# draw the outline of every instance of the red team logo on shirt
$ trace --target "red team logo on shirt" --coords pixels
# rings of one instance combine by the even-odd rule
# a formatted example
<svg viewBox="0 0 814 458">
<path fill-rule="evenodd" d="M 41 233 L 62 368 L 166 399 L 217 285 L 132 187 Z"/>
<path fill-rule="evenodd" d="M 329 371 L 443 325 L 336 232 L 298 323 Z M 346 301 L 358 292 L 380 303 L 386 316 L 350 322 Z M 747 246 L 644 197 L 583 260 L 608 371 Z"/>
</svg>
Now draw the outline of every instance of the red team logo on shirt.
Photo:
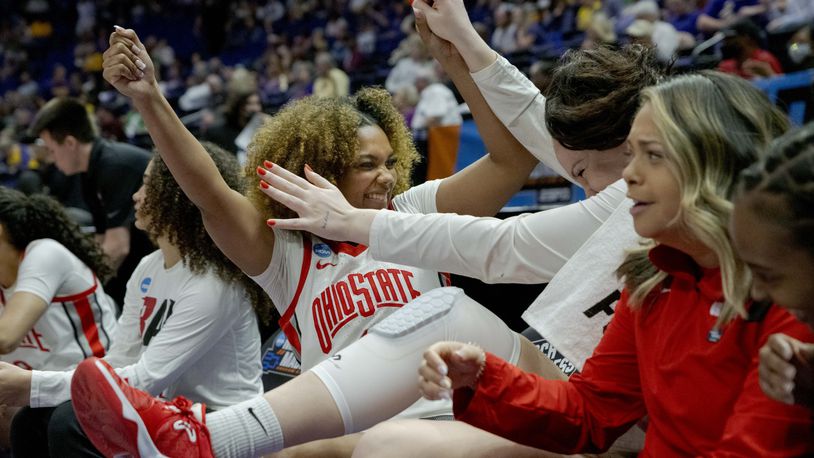
<svg viewBox="0 0 814 458">
<path fill-rule="evenodd" d="M 315 297 L 312 304 L 312 311 L 317 335 L 322 351 L 326 354 L 330 353 L 333 339 L 342 327 L 358 317 L 371 317 L 377 309 L 385 307 L 400 307 L 419 296 L 420 292 L 414 289 L 411 280 L 414 273 L 404 270 L 391 268 L 389 269 L 380 269 L 363 274 L 354 273 L 328 287 Z"/>
</svg>

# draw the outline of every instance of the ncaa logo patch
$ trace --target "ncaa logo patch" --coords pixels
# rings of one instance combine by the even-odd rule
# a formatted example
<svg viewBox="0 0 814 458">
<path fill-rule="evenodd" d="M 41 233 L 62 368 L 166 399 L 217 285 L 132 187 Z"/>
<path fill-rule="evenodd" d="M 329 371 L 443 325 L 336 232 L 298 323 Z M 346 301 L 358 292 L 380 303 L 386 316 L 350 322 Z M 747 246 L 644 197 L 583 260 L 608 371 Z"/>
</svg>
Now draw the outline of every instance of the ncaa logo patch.
<svg viewBox="0 0 814 458">
<path fill-rule="evenodd" d="M 142 280 L 140 287 L 140 289 L 142 293 L 146 293 L 147 292 L 152 281 L 151 277 L 147 277 Z"/>
<path fill-rule="evenodd" d="M 261 351 L 263 355 L 262 362 L 263 374 L 276 374 L 291 377 L 298 375 L 300 372 L 300 364 L 298 360 L 294 349 L 289 342 L 285 334 L 279 329 L 272 337 L 267 340 Z"/>
<path fill-rule="evenodd" d="M 330 247 L 326 244 L 320 243 L 313 246 L 313 251 L 318 257 L 325 258 L 330 257 L 332 253 Z"/>
</svg>

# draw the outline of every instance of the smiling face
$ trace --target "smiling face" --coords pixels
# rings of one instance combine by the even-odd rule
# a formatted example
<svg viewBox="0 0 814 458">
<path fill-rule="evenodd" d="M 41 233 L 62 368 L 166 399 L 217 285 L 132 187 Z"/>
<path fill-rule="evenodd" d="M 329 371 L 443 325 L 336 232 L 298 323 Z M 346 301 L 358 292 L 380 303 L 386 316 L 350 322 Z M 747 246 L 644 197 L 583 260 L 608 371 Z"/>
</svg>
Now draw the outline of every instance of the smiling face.
<svg viewBox="0 0 814 458">
<path fill-rule="evenodd" d="M 650 103 L 645 103 L 634 120 L 628 141 L 632 155 L 631 161 L 622 174 L 628 185 L 628 195 L 635 203 L 631 211 L 636 232 L 643 237 L 650 238 L 658 242 L 679 247 L 682 239 L 676 220 L 680 207 L 681 192 L 678 181 L 669 166 L 669 152 L 666 144 L 653 119 L 653 113 Z"/>
<path fill-rule="evenodd" d="M 564 168 L 585 191 L 588 197 L 598 194 L 608 186 L 622 177 L 622 172 L 629 161 L 628 146 L 624 143 L 617 147 L 606 150 L 570 150 L 554 139 L 554 149 L 557 159 Z"/>
<path fill-rule="evenodd" d="M 730 232 L 734 246 L 739 256 L 750 268 L 753 274 L 753 281 L 751 293 L 753 299 L 770 301 L 786 308 L 814 330 L 814 256 L 807 250 L 798 246 L 791 231 L 782 224 L 783 217 L 777 219 L 776 214 L 788 212 L 786 201 L 782 197 L 757 193 L 750 193 L 736 200 L 730 224 Z"/>
<path fill-rule="evenodd" d="M 397 161 L 394 157 L 394 152 L 384 131 L 379 126 L 363 126 L 358 131 L 360 149 L 354 162 L 338 181 L 337 186 L 351 205 L 358 208 L 377 209 L 386 208 L 396 181 L 394 170 Z"/>
</svg>

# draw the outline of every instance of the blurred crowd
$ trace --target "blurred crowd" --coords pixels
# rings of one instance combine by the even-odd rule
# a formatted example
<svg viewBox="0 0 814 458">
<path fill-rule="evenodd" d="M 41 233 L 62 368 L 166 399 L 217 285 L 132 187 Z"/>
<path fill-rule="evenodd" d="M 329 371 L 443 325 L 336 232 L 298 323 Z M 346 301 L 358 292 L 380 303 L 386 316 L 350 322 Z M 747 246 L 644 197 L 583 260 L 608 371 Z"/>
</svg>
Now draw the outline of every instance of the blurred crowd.
<svg viewBox="0 0 814 458">
<path fill-rule="evenodd" d="M 394 102 L 420 137 L 423 128 L 461 122 L 456 97 L 414 31 L 412 10 L 408 1 L 340 0 L 253 0 L 231 1 L 197 0 L 28 0 L 22 1 L 0 0 L 4 14 L 0 20 L 0 174 L 6 183 L 12 182 L 20 170 L 40 167 L 48 160 L 26 132 L 37 110 L 52 97 L 71 96 L 81 99 L 93 113 L 103 138 L 148 145 L 139 117 L 132 112 L 126 102 L 101 81 L 102 53 L 114 24 L 138 30 L 158 67 L 164 93 L 193 131 L 237 154 L 245 147 L 240 134 L 262 113 L 273 113 L 288 101 L 308 95 L 344 96 L 365 85 L 384 85 L 394 96 Z M 543 91 L 554 62 L 566 49 L 621 45 L 632 41 L 656 46 L 661 61 L 679 71 L 713 67 L 748 78 L 764 78 L 814 67 L 814 54 L 811 50 L 814 0 L 546 0 L 530 1 L 466 0 L 467 8 L 478 30 L 492 46 L 524 70 Z"/>
</svg>

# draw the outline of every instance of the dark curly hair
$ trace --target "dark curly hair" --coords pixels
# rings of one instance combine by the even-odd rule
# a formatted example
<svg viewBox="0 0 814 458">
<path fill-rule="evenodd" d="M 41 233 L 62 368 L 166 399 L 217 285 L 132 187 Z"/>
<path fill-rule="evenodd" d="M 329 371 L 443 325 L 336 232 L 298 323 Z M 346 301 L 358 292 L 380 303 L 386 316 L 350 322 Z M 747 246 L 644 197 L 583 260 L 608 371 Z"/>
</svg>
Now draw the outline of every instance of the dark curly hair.
<svg viewBox="0 0 814 458">
<path fill-rule="evenodd" d="M 382 88 L 363 88 L 350 98 L 318 98 L 313 96 L 291 102 L 262 126 L 255 135 L 249 147 L 249 158 L 245 171 L 248 182 L 246 196 L 265 218 L 283 218 L 296 216 L 291 210 L 270 199 L 258 189 L 255 169 L 267 159 L 303 177 L 303 168 L 306 163 L 316 172 L 335 184 L 352 165 L 357 157 L 360 146 L 358 135 L 359 128 L 375 124 L 384 131 L 393 149 L 396 162 L 394 173 L 396 181 L 393 195 L 403 192 L 410 188 L 410 175 L 414 164 L 419 157 L 403 118 L 393 105 L 390 94 Z"/>
<path fill-rule="evenodd" d="M 548 129 L 554 138 L 567 148 L 575 150 L 605 150 L 619 146 L 626 140 L 640 105 L 639 93 L 644 88 L 658 83 L 664 74 L 657 63 L 654 49 L 638 45 L 631 45 L 618 50 L 604 47 L 590 50 L 571 50 L 565 53 L 553 73 L 551 82 L 546 92 L 546 105 L 545 116 Z"/>
<path fill-rule="evenodd" d="M 274 307 L 268 295 L 252 280 L 248 277 L 223 254 L 209 236 L 205 228 L 200 211 L 184 193 L 159 155 L 155 154 L 152 160 L 152 167 L 145 184 L 145 197 L 140 210 L 149 218 L 146 231 L 153 238 L 165 236 L 170 243 L 178 248 L 184 265 L 193 273 L 200 274 L 211 271 L 226 283 L 240 283 L 244 288 L 259 318 L 266 324 L 270 322 Z M 239 172 L 239 166 L 234 156 L 214 144 L 207 142 L 201 142 L 202 146 L 208 152 L 225 181 L 231 188 L 242 192 L 242 183 Z"/>
<path fill-rule="evenodd" d="M 780 197 L 786 202 L 786 208 L 782 209 L 765 210 L 760 213 L 769 218 L 774 218 L 776 223 L 790 230 L 797 244 L 804 248 L 814 257 L 814 191 L 814 122 L 778 138 L 770 145 L 764 158 L 741 173 L 739 192 L 742 196 L 749 193 L 763 193 Z M 756 205 L 766 205 L 757 201 Z"/>
<path fill-rule="evenodd" d="M 19 251 L 24 251 L 30 242 L 41 239 L 52 239 L 60 243 L 89 267 L 102 282 L 110 278 L 113 272 L 104 253 L 92 234 L 83 233 L 77 223 L 69 217 L 60 203 L 49 197 L 37 194 L 28 196 L 19 191 L 0 186 L 0 222 L 5 230 L 5 235 L 11 245 Z"/>
</svg>

